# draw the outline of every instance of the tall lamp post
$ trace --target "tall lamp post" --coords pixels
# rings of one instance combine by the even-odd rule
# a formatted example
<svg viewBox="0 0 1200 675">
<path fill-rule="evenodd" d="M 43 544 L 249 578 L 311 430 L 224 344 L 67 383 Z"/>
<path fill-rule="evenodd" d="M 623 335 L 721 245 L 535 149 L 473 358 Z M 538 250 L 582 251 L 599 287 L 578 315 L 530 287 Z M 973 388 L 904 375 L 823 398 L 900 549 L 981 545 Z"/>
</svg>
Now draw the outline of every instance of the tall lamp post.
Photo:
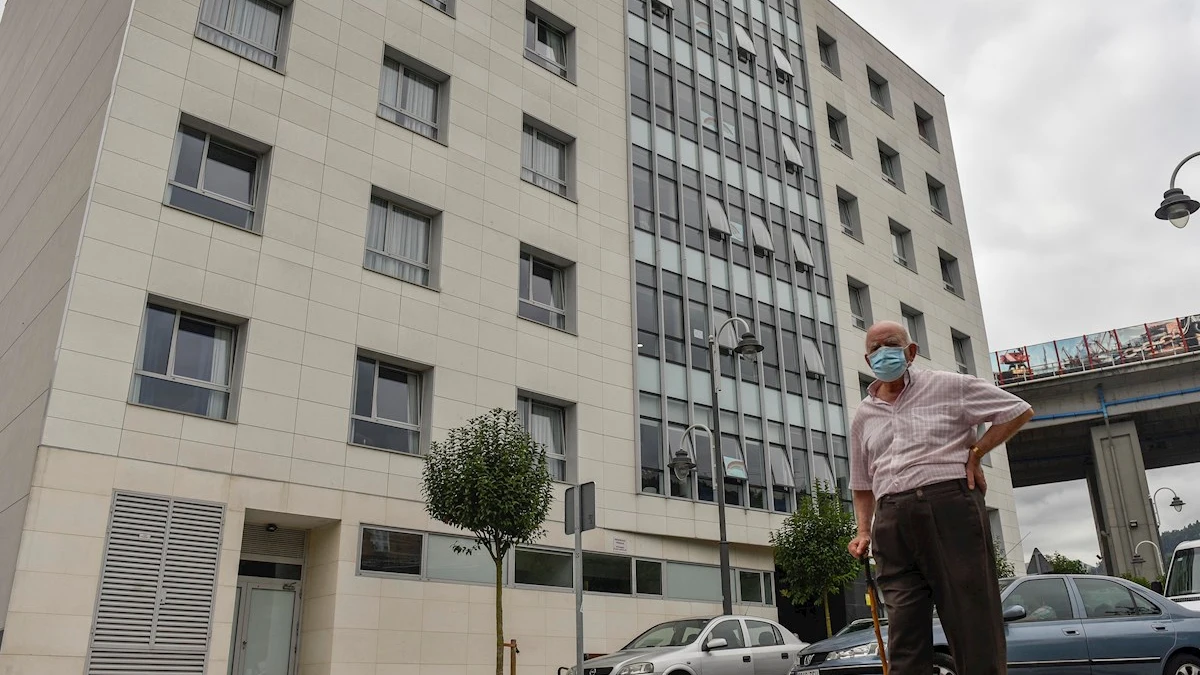
<svg viewBox="0 0 1200 675">
<path fill-rule="evenodd" d="M 1177 512 L 1181 512 L 1185 504 L 1172 488 L 1163 486 L 1157 489 L 1151 498 L 1151 504 L 1156 526 L 1156 534 L 1161 527 L 1157 503 L 1157 497 L 1159 493 L 1165 490 L 1170 492 L 1173 498 L 1169 505 Z"/>
<path fill-rule="evenodd" d="M 732 352 L 740 356 L 751 356 L 763 351 L 764 347 L 753 334 L 748 323 L 739 317 L 734 316 L 722 323 L 707 339 L 709 349 L 712 403 L 712 428 L 699 424 L 693 424 L 686 429 L 668 465 L 678 480 L 685 481 L 696 468 L 696 462 L 686 447 L 689 438 L 695 430 L 703 430 L 709 436 L 714 472 L 714 487 L 717 497 L 719 532 L 719 550 L 723 614 L 732 614 L 731 572 L 725 508 L 725 474 L 724 459 L 721 453 L 720 410 L 719 402 L 720 382 L 719 339 L 723 331 L 734 324 L 741 324 L 744 330 Z"/>
<path fill-rule="evenodd" d="M 1171 176 L 1168 190 L 1164 193 L 1164 197 L 1159 208 L 1155 212 L 1155 217 L 1161 220 L 1167 220 L 1177 228 L 1184 228 L 1188 223 L 1190 215 L 1200 210 L 1200 203 L 1186 195 L 1181 189 L 1175 187 L 1176 178 L 1182 166 L 1195 157 L 1200 156 L 1200 152 L 1196 152 L 1184 158 L 1175 168 Z"/>
</svg>

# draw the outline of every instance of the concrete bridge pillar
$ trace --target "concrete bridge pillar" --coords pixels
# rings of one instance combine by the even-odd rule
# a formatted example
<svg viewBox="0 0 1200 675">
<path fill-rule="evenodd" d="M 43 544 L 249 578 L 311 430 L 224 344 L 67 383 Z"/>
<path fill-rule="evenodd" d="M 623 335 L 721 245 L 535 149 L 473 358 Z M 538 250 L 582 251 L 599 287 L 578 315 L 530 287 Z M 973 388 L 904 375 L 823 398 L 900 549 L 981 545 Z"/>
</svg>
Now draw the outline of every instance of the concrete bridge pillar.
<svg viewBox="0 0 1200 675">
<path fill-rule="evenodd" d="M 1160 544 L 1149 495 L 1144 462 L 1136 425 L 1131 420 L 1098 425 L 1091 428 L 1093 463 L 1087 479 L 1102 554 L 1108 574 L 1117 575 L 1130 572 L 1153 580 L 1162 573 L 1155 550 Z M 1145 561 L 1135 566 L 1133 560 L 1139 552 Z M 1145 540 L 1152 544 L 1140 544 Z"/>
</svg>

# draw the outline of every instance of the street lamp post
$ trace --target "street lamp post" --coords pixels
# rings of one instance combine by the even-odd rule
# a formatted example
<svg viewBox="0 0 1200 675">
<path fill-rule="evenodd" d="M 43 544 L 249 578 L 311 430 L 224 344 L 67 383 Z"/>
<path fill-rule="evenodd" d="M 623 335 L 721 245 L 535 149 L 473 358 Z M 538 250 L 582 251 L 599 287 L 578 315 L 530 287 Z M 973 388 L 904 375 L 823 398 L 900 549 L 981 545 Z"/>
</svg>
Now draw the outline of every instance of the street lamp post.
<svg viewBox="0 0 1200 675">
<path fill-rule="evenodd" d="M 1177 512 L 1181 512 L 1185 504 L 1172 488 L 1164 486 L 1157 489 L 1153 494 L 1150 500 L 1156 528 L 1157 534 L 1161 526 L 1157 504 L 1157 497 L 1159 493 L 1165 490 L 1170 492 L 1173 498 L 1169 505 Z"/>
<path fill-rule="evenodd" d="M 1200 203 L 1186 195 L 1181 189 L 1175 187 L 1176 178 L 1182 166 L 1195 157 L 1200 156 L 1200 152 L 1196 152 L 1184 158 L 1176 167 L 1172 173 L 1168 189 L 1164 194 L 1164 198 L 1155 214 L 1156 218 L 1168 221 L 1177 228 L 1182 228 L 1186 226 L 1191 215 L 1200 209 Z"/>
<path fill-rule="evenodd" d="M 749 324 L 739 317 L 733 316 L 723 323 L 708 338 L 710 366 L 712 405 L 712 428 L 699 424 L 693 424 L 686 429 L 680 443 L 668 465 L 682 483 L 696 468 L 696 463 L 686 448 L 687 439 L 697 428 L 705 431 L 709 436 L 714 477 L 714 488 L 717 498 L 719 533 L 719 550 L 723 614 L 732 614 L 731 572 L 727 531 L 724 488 L 725 476 L 724 458 L 721 453 L 720 408 L 718 399 L 720 390 L 719 338 L 724 330 L 736 323 L 745 328 L 733 351 L 740 356 L 749 356 L 763 351 L 764 347 L 751 331 Z"/>
</svg>

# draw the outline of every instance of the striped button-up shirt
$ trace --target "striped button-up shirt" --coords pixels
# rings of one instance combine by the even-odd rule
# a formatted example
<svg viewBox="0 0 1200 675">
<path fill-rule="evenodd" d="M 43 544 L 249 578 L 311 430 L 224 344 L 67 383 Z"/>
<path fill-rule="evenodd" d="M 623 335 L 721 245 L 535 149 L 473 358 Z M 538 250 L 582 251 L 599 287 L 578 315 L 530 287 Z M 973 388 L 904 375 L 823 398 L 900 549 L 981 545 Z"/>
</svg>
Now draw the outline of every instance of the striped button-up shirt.
<svg viewBox="0 0 1200 675">
<path fill-rule="evenodd" d="M 983 423 L 1004 423 L 1018 417 L 1031 407 L 1028 403 L 990 383 L 976 377 L 947 372 L 910 368 L 905 377 L 906 386 L 893 404 L 875 397 L 882 382 L 877 381 L 870 386 L 869 393 L 856 412 L 851 429 L 851 490 L 872 491 L 877 498 L 914 489 L 938 482 L 963 478 L 970 447 L 977 441 L 976 428 Z"/>
</svg>

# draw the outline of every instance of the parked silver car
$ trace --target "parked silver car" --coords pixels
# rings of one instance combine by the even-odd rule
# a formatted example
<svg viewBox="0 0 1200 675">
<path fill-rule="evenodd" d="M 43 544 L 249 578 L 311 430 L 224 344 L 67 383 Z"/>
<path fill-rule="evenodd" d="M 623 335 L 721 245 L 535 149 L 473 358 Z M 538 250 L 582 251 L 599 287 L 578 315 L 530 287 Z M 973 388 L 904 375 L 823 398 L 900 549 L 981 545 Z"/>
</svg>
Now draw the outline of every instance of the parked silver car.
<svg viewBox="0 0 1200 675">
<path fill-rule="evenodd" d="M 582 675 L 647 675 L 651 673 L 671 675 L 787 675 L 795 662 L 797 654 L 808 645 L 776 622 L 761 618 L 725 615 L 714 618 L 690 618 L 661 623 L 644 632 L 616 653 L 585 661 Z M 564 670 L 571 675 L 577 675 L 572 667 Z"/>
</svg>

